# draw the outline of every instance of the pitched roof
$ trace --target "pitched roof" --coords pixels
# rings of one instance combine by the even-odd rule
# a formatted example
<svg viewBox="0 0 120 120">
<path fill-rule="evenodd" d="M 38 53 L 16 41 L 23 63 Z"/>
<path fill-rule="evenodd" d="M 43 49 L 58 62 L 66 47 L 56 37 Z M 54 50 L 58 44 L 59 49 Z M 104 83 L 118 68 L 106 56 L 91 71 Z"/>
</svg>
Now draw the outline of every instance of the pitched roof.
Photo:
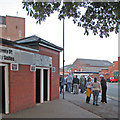
<svg viewBox="0 0 120 120">
<path fill-rule="evenodd" d="M 78 63 L 87 64 L 91 66 L 100 66 L 100 67 L 104 66 L 105 67 L 112 66 L 112 63 L 107 60 L 100 60 L 90 59 L 86 59 L 78 58 L 80 59 L 76 59 L 76 60 L 73 64 L 74 66 L 76 62 Z"/>
<path fill-rule="evenodd" d="M 42 46 L 47 47 L 51 49 L 55 48 L 53 49 L 56 50 L 62 51 L 64 49 L 54 44 L 42 39 L 42 38 L 39 37 L 35 35 L 32 36 L 28 37 L 18 40 L 14 41 L 17 43 L 22 44 L 27 44 L 33 46 L 33 45 L 36 46 L 40 46 L 38 45 Z M 33 43 L 38 43 L 36 45 Z"/>
<path fill-rule="evenodd" d="M 10 46 L 16 47 L 19 48 L 28 50 L 33 51 L 40 52 L 38 50 L 28 45 L 21 45 L 13 41 L 8 40 L 1 38 L 0 39 L 0 43 L 3 44 Z"/>
</svg>

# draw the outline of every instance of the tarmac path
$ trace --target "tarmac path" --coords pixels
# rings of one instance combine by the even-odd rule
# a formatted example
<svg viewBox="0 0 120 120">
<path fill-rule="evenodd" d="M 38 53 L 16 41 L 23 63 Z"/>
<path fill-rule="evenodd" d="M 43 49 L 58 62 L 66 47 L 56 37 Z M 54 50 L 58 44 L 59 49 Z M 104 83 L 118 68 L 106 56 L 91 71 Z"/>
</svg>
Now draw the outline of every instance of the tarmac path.
<svg viewBox="0 0 120 120">
<path fill-rule="evenodd" d="M 118 118 L 118 114 L 119 116 L 120 114 L 118 111 L 118 105 L 120 105 L 120 102 L 119 102 L 115 100 L 109 99 L 108 97 L 107 102 L 107 104 L 103 103 L 100 103 L 100 95 L 99 98 L 99 106 L 93 105 L 92 102 L 93 104 L 93 99 L 91 95 L 91 99 L 90 104 L 86 104 L 86 94 L 82 93 L 84 94 L 81 94 L 75 95 L 71 93 L 65 92 L 65 100 L 66 100 L 80 107 L 85 109 L 86 110 L 95 114 L 103 118 Z"/>
<path fill-rule="evenodd" d="M 74 104 L 62 99 L 58 99 L 58 100 L 51 101 L 38 105 L 35 106 L 31 108 L 27 109 L 11 114 L 7 115 L 3 115 L 3 118 L 100 118 L 99 116 L 84 109 L 75 105 Z"/>
<path fill-rule="evenodd" d="M 109 98 L 120 101 L 120 95 L 119 90 L 120 92 L 120 85 L 119 87 L 118 83 L 107 83 L 107 87 L 108 85 L 107 90 L 107 94 Z"/>
</svg>

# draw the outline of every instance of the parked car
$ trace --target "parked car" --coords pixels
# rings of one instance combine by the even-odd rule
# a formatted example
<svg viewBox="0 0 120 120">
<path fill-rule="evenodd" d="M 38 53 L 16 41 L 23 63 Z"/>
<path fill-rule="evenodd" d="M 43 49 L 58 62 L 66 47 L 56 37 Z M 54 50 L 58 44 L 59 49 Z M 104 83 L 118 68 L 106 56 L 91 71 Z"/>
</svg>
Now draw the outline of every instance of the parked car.
<svg viewBox="0 0 120 120">
<path fill-rule="evenodd" d="M 113 77 L 110 77 L 109 82 L 117 82 L 117 79 Z"/>
</svg>

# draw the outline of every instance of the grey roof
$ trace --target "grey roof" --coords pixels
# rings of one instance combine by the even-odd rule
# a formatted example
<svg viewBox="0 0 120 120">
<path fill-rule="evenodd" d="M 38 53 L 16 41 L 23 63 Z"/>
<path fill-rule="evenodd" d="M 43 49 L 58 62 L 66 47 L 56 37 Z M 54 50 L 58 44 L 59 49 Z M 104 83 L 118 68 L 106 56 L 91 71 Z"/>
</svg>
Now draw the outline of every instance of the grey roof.
<svg viewBox="0 0 120 120">
<path fill-rule="evenodd" d="M 0 39 L 0 43 L 3 44 L 15 47 L 28 50 L 33 51 L 40 52 L 36 49 L 31 47 L 32 46 L 25 45 L 21 45 L 17 43 L 16 43 L 13 41 L 8 40 L 1 38 Z"/>
<path fill-rule="evenodd" d="M 17 40 L 15 42 L 20 44 L 24 43 L 35 42 L 39 40 L 40 38 L 34 35 L 29 37 L 28 37 Z"/>
<path fill-rule="evenodd" d="M 18 40 L 16 40 L 16 43 L 23 44 L 27 44 L 32 46 L 32 45 L 37 46 L 41 45 L 45 47 L 53 48 L 57 49 L 61 51 L 64 49 L 60 47 L 45 40 L 44 40 L 41 38 L 35 35 L 28 37 Z M 34 45 L 34 43 L 38 43 L 36 44 Z"/>
<path fill-rule="evenodd" d="M 65 65 L 64 68 L 67 69 L 71 68 L 75 68 L 77 67 L 72 65 L 74 64 L 68 64 L 70 65 Z M 59 68 L 62 69 L 63 69 L 63 67 Z"/>
<path fill-rule="evenodd" d="M 108 67 L 108 66 L 112 66 L 112 63 L 110 61 L 106 60 L 102 60 L 88 59 L 82 59 L 80 58 L 75 60 L 81 62 L 84 64 L 89 64 L 91 66 L 101 66 L 99 67 L 103 66 Z M 73 62 L 73 64 L 74 64 L 74 63 Z"/>
</svg>

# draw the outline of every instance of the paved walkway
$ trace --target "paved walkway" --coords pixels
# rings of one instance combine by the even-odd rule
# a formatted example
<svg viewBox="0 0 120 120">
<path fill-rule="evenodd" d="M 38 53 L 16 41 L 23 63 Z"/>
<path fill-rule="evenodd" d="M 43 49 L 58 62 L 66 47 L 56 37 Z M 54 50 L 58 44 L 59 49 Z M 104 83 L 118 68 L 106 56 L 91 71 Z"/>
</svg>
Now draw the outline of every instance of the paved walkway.
<svg viewBox="0 0 120 120">
<path fill-rule="evenodd" d="M 66 92 L 65 93 L 65 100 L 66 100 L 80 107 L 93 113 L 103 118 L 118 118 L 118 115 L 120 115 L 120 113 L 118 113 L 118 105 L 120 105 L 120 103 L 118 101 L 114 100 L 108 98 L 107 101 L 108 103 L 107 104 L 103 103 L 100 103 L 101 98 L 100 97 L 99 95 L 99 106 L 94 105 L 92 104 L 93 102 L 93 98 L 91 95 L 91 99 L 90 104 L 86 104 L 86 94 L 80 94 L 76 95 Z"/>
<path fill-rule="evenodd" d="M 37 105 L 31 108 L 18 112 L 17 112 L 13 114 L 7 115 L 3 115 L 3 118 L 100 118 L 99 116 L 95 115 L 95 114 L 88 111 L 74 104 L 62 99 L 58 99 L 60 100 L 56 100 L 44 103 L 44 104 Z"/>
</svg>

